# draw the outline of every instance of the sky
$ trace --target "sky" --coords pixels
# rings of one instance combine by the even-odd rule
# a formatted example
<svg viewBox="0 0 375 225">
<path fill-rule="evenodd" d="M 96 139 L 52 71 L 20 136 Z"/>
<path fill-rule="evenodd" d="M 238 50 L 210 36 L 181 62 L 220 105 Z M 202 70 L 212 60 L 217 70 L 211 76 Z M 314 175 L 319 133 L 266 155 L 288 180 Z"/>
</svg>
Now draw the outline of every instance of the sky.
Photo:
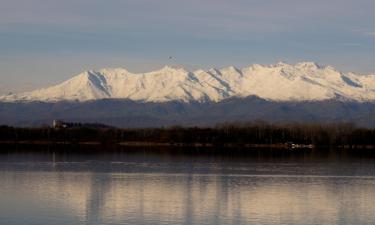
<svg viewBox="0 0 375 225">
<path fill-rule="evenodd" d="M 145 72 L 157 69 L 167 64 L 182 66 L 191 70 L 199 68 L 224 67 L 230 65 L 242 67 L 256 63 L 265 64 L 274 64 L 282 60 L 292 64 L 301 61 L 314 61 L 323 65 L 332 65 L 345 72 L 350 71 L 361 73 L 375 73 L 375 0 L 176 0 L 0 0 L 0 94 L 26 91 L 59 83 L 85 70 L 96 69 L 107 67 L 122 67 L 134 72 Z"/>
</svg>

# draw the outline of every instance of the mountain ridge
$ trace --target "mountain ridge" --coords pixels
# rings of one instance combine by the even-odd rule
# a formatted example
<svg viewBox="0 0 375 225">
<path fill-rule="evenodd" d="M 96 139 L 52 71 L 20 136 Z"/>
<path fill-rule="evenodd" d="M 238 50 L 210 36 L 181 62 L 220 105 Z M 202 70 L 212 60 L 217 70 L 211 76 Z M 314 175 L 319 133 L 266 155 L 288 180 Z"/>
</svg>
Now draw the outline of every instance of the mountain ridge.
<svg viewBox="0 0 375 225">
<path fill-rule="evenodd" d="M 233 66 L 225 67 L 220 69 L 212 68 L 208 70 L 199 69 L 194 71 L 189 71 L 181 67 L 166 66 L 158 70 L 145 73 L 132 73 L 122 68 L 107 68 L 96 71 L 92 70 L 82 72 L 68 80 L 53 86 L 23 93 L 1 96 L 0 101 L 4 102 L 31 101 L 53 102 L 64 101 L 77 101 L 81 102 L 104 99 L 126 99 L 143 102 L 166 102 L 170 101 L 193 102 L 219 102 L 232 97 L 243 98 L 254 96 L 270 101 L 282 102 L 321 101 L 333 99 L 343 101 L 371 102 L 375 101 L 375 75 L 362 75 L 354 73 L 343 73 L 330 66 L 321 66 L 314 62 L 302 62 L 292 65 L 281 62 L 273 65 L 265 65 L 255 64 L 240 69 Z"/>
<path fill-rule="evenodd" d="M 47 102 L 0 102 L 0 124 L 4 125 L 28 127 L 50 125 L 54 119 L 60 120 L 84 123 L 99 123 L 119 127 L 161 127 L 177 125 L 186 126 L 213 126 L 219 123 L 243 123 L 260 120 L 272 123 L 336 123 L 347 122 L 362 127 L 375 127 L 375 103 L 345 102 L 333 100 L 302 102 L 272 102 L 253 96 L 244 98 L 229 98 L 217 103 L 211 102 L 201 103 L 197 102 L 187 103 L 176 101 L 157 103 L 145 103 L 128 100 L 105 99 L 82 102 L 63 101 L 55 103 Z"/>
</svg>

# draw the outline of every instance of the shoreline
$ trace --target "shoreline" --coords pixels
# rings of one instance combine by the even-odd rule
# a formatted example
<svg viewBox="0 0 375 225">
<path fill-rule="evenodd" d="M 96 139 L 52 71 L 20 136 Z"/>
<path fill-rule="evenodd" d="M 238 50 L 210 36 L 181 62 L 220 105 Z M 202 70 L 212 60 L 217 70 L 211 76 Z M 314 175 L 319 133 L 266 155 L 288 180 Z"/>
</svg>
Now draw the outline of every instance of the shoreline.
<svg viewBox="0 0 375 225">
<path fill-rule="evenodd" d="M 37 146 L 50 145 L 64 146 L 62 145 L 93 146 L 107 146 L 138 147 L 182 147 L 205 148 L 215 148 L 219 147 L 230 148 L 242 148 L 273 149 L 307 149 L 312 150 L 318 148 L 326 148 L 349 149 L 375 149 L 375 145 L 357 145 L 321 146 L 317 146 L 310 144 L 294 144 L 286 143 L 264 144 L 242 143 L 190 143 L 168 142 L 160 142 L 138 141 L 114 142 L 103 143 L 98 141 L 52 141 L 34 140 L 15 141 L 11 140 L 7 141 L 2 140 L 4 141 L 0 141 L 0 145 L 33 145 Z"/>
<path fill-rule="evenodd" d="M 292 148 L 285 144 L 252 144 L 246 143 L 248 144 L 226 143 L 219 144 L 209 143 L 191 143 L 163 142 L 133 141 L 104 143 L 92 141 L 66 141 L 68 142 L 60 141 L 0 141 L 0 144 L 19 145 L 72 145 L 99 146 L 103 145 L 108 146 L 108 145 L 130 147 L 201 147 L 206 148 L 225 147 L 232 148 L 236 147 L 251 148 L 268 148 L 283 149 Z M 308 147 L 308 145 L 299 145 L 293 148 L 308 148 L 312 149 L 314 147 Z"/>
</svg>

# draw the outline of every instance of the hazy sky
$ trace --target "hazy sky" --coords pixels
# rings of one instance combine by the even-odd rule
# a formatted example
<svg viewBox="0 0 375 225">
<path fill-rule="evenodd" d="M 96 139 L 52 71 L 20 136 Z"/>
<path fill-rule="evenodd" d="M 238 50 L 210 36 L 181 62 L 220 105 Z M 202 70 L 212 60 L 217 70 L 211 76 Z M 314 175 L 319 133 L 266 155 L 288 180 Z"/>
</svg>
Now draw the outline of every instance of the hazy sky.
<svg viewBox="0 0 375 225">
<path fill-rule="evenodd" d="M 344 71 L 375 72 L 375 0 L 369 0 L 180 0 L 0 0 L 0 93 L 16 92 L 46 86 L 60 82 L 87 69 L 98 69 L 104 67 L 124 67 L 131 71 L 143 72 L 158 68 L 166 64 L 177 64 L 190 69 L 232 65 L 240 67 L 255 63 L 272 64 L 282 60 L 291 63 L 299 61 L 316 61 L 321 64 L 330 64 Z M 168 56 L 174 56 L 171 61 Z"/>
</svg>

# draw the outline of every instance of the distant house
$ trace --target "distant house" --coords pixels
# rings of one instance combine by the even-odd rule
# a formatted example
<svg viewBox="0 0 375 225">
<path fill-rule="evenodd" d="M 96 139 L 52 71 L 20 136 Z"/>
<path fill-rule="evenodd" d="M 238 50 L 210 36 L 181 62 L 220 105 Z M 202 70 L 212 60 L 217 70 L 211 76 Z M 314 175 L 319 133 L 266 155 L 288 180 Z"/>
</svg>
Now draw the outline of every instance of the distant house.
<svg viewBox="0 0 375 225">
<path fill-rule="evenodd" d="M 63 121 L 59 120 L 53 120 L 53 122 L 52 127 L 55 128 L 67 128 L 68 126 L 68 124 Z"/>
</svg>

